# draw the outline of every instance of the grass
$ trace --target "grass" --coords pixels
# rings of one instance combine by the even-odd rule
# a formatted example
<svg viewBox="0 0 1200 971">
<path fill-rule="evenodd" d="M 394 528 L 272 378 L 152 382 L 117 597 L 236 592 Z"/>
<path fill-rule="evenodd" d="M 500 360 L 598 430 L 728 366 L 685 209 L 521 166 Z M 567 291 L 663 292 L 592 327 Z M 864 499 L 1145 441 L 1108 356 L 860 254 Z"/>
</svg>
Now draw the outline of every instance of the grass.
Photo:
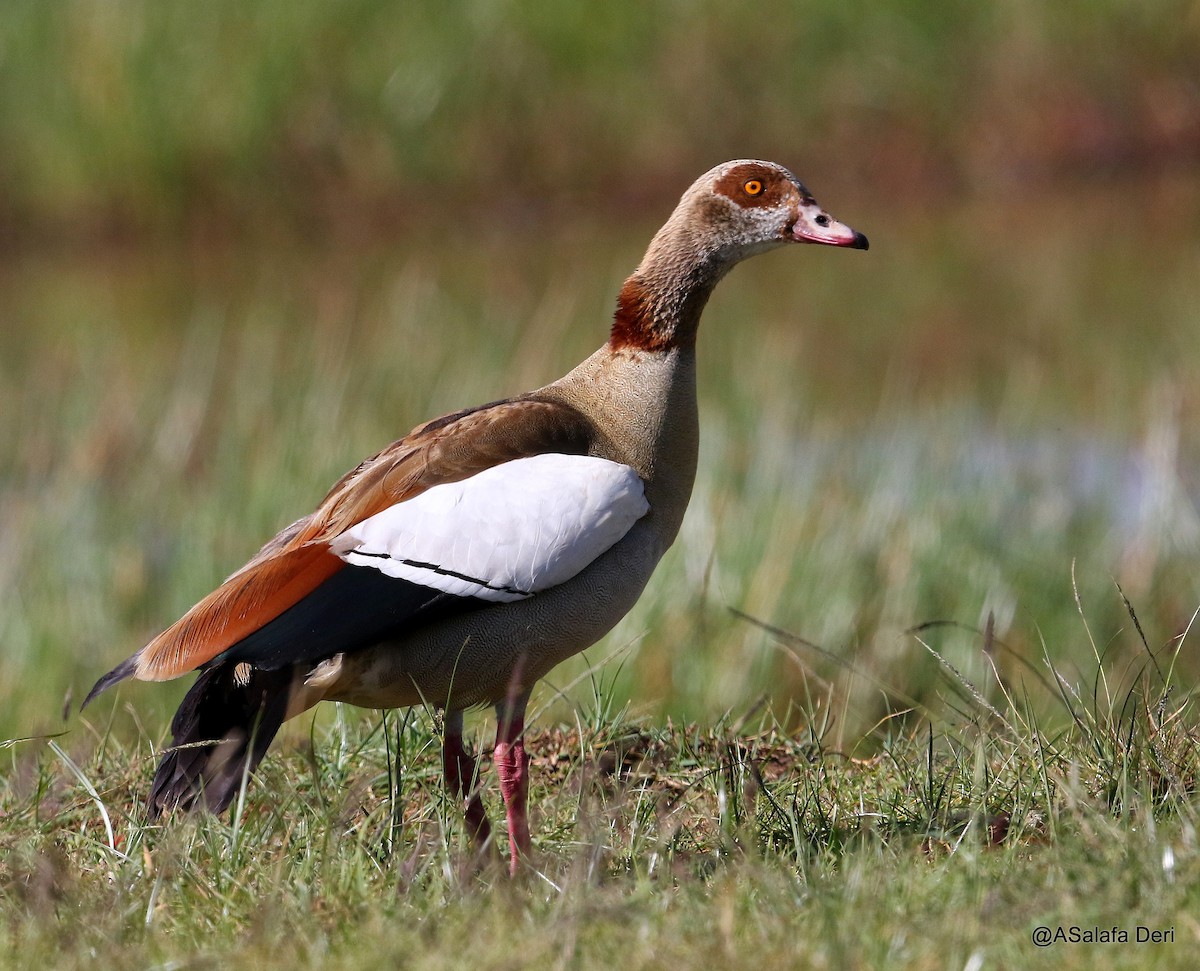
<svg viewBox="0 0 1200 971">
<path fill-rule="evenodd" d="M 152 772 L 149 738 L 121 741 L 102 720 L 87 720 L 87 738 L 36 756 L 23 744 L 0 791 L 1 956 L 11 964 L 213 967 L 234 959 L 272 966 L 351 967 L 378 961 L 416 968 L 457 967 L 466 954 L 479 967 L 662 967 L 666 963 L 778 967 L 1186 967 L 1190 959 L 1200 863 L 1195 833 L 1196 755 L 1192 696 L 1149 669 L 1119 688 L 1099 666 L 1089 685 L 1040 676 L 1020 695 L 946 677 L 942 687 L 959 698 L 914 720 L 881 722 L 860 747 L 834 748 L 821 706 L 804 707 L 804 731 L 789 730 L 762 708 L 705 728 L 631 720 L 602 690 L 576 709 L 575 727 L 532 732 L 537 867 L 511 885 L 497 863 L 476 868 L 458 816 L 440 792 L 436 725 L 422 711 L 399 718 L 338 716 L 268 761 L 228 823 L 208 816 L 170 827 L 147 827 L 133 809 Z M 1171 930 L 1175 943 L 1034 947 L 1029 936 L 1039 926 Z M 1049 720 L 1031 700 L 1037 681 L 1047 682 L 1063 707 Z"/>
</svg>

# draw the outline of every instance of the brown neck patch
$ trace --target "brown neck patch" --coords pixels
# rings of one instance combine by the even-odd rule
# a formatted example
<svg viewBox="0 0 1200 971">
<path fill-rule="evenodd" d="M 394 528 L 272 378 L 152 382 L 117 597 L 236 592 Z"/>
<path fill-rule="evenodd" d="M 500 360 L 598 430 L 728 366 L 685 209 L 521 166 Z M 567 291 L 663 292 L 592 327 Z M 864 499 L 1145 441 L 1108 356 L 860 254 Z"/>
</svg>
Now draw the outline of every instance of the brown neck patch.
<svg viewBox="0 0 1200 971">
<path fill-rule="evenodd" d="M 636 276 L 631 276 L 624 284 L 619 294 L 609 342 L 613 349 L 635 349 L 649 351 L 659 351 L 668 349 L 676 342 L 674 333 L 661 327 L 655 319 L 653 307 L 647 288 Z"/>
</svg>

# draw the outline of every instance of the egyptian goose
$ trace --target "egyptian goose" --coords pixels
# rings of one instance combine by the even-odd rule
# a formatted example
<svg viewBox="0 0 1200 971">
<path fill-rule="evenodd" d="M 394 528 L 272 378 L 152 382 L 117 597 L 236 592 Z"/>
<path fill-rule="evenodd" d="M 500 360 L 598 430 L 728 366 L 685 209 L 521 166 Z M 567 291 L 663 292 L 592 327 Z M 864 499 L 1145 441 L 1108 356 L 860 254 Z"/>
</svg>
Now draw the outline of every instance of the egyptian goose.
<svg viewBox="0 0 1200 971">
<path fill-rule="evenodd" d="M 283 722 L 327 699 L 376 709 L 427 704 L 445 711 L 443 761 L 447 787 L 463 803 L 469 832 L 482 846 L 491 832 L 478 790 L 476 762 L 462 742 L 463 711 L 476 705 L 495 705 L 498 723 L 494 757 L 505 806 L 514 874 L 531 846 L 526 814 L 528 761 L 522 740 L 526 705 L 535 682 L 560 662 L 598 641 L 632 607 L 679 529 L 694 482 L 698 440 L 694 345 L 701 313 L 715 285 L 737 262 L 790 242 L 867 249 L 867 237 L 834 220 L 789 171 L 774 163 L 738 159 L 713 168 L 690 187 L 620 292 L 608 342 L 564 377 L 537 390 L 428 421 L 337 481 L 317 509 L 270 540 L 248 563 L 130 658 L 99 679 L 85 702 L 129 676 L 157 682 L 200 671 L 172 721 L 172 745 L 161 758 L 148 798 L 148 816 L 201 805 L 218 812 L 229 805 L 246 773 L 254 771 Z"/>
</svg>

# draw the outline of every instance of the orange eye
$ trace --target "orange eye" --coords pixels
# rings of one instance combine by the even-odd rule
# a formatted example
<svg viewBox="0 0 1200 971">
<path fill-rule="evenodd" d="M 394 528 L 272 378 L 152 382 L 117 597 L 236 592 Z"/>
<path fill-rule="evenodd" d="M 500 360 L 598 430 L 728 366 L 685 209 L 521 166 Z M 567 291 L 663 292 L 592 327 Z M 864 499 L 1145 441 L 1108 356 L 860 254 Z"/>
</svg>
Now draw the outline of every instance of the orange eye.
<svg viewBox="0 0 1200 971">
<path fill-rule="evenodd" d="M 744 185 L 743 188 L 747 195 L 752 196 L 757 196 L 763 191 L 763 185 L 761 181 L 756 179 L 748 180 Z"/>
</svg>

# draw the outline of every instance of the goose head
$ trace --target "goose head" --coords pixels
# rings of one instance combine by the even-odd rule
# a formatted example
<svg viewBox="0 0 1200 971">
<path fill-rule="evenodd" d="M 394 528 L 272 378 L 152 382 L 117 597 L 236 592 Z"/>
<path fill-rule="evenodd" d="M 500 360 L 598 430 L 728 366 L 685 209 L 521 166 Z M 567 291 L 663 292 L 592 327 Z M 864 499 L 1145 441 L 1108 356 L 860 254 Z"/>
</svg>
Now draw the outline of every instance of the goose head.
<svg viewBox="0 0 1200 971">
<path fill-rule="evenodd" d="M 705 250 L 719 263 L 735 263 L 752 255 L 790 243 L 820 244 L 866 250 L 869 244 L 865 235 L 838 221 L 822 208 L 809 191 L 789 170 L 775 163 L 757 160 L 735 160 L 717 166 L 697 180 L 685 194 L 668 224 L 691 224 L 706 240 Z"/>
<path fill-rule="evenodd" d="M 614 347 L 663 349 L 692 340 L 704 306 L 714 286 L 734 265 L 755 254 L 794 243 L 818 244 L 865 250 L 869 245 L 866 236 L 832 217 L 790 171 L 774 162 L 742 159 L 723 163 L 701 176 L 685 193 L 672 214 L 653 239 L 643 259 L 619 295 L 611 342 Z"/>
</svg>

